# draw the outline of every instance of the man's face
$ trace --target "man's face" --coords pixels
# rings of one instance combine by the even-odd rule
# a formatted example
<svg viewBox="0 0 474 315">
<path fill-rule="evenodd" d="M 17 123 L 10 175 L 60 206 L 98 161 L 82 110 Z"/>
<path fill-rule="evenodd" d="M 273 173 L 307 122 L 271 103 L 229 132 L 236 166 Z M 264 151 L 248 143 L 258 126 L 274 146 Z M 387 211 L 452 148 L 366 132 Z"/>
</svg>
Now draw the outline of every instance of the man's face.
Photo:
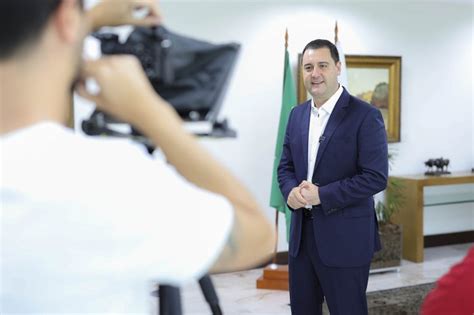
<svg viewBox="0 0 474 315">
<path fill-rule="evenodd" d="M 323 47 L 324 48 L 312 49 L 307 49 L 304 54 L 302 63 L 304 84 L 306 89 L 312 96 L 315 101 L 317 101 L 317 105 L 321 105 L 335 93 L 339 87 L 337 77 L 340 73 L 340 62 L 335 63 L 331 56 L 329 48 Z"/>
</svg>

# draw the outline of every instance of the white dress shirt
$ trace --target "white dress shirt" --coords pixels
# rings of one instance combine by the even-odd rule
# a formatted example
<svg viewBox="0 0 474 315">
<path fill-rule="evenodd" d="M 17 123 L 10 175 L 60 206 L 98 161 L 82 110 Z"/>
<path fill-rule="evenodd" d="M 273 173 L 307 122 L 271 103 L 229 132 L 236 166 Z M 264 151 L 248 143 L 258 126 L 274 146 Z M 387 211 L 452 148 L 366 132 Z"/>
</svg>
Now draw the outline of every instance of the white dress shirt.
<svg viewBox="0 0 474 315">
<path fill-rule="evenodd" d="M 314 100 L 312 100 L 311 104 L 309 132 L 308 141 L 308 164 L 307 181 L 312 182 L 312 179 L 317 155 L 320 143 L 320 138 L 324 133 L 325 128 L 332 112 L 343 91 L 341 84 L 338 89 L 319 109 L 315 105 Z"/>
</svg>

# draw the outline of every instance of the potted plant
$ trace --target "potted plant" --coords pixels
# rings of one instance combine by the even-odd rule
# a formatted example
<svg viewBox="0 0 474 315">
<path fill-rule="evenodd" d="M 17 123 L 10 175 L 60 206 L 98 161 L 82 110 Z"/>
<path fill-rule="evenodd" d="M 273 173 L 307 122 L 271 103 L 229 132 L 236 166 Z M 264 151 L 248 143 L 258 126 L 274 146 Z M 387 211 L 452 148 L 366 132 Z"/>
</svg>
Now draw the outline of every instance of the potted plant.
<svg viewBox="0 0 474 315">
<path fill-rule="evenodd" d="M 384 202 L 378 201 L 375 208 L 378 222 L 379 224 L 379 234 L 382 246 L 381 250 L 375 253 L 371 263 L 371 270 L 397 267 L 401 265 L 402 245 L 402 227 L 392 222 L 392 217 L 399 209 L 403 201 L 402 186 L 400 182 L 392 178 L 389 178 L 387 188 L 391 193 L 387 194 L 385 190 L 385 198 Z M 389 162 L 391 163 L 393 159 L 393 154 L 389 154 Z"/>
</svg>

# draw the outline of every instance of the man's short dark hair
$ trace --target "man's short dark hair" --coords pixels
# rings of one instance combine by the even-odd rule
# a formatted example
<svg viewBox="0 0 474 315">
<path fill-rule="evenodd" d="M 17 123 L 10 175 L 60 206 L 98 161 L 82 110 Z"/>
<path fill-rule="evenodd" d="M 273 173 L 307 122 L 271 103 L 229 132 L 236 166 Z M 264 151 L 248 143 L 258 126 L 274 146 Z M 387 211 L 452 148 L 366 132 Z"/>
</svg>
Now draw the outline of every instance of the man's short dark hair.
<svg viewBox="0 0 474 315">
<path fill-rule="evenodd" d="M 0 60 L 4 60 L 10 58 L 19 50 L 39 39 L 51 15 L 55 12 L 62 0 L 0 0 Z"/>
<path fill-rule="evenodd" d="M 339 55 L 337 48 L 334 44 L 327 40 L 321 39 L 317 39 L 308 43 L 303 50 L 302 55 L 304 55 L 305 51 L 309 49 L 316 50 L 314 49 L 324 48 L 328 48 L 330 51 L 331 56 L 335 63 L 340 62 Z"/>
</svg>

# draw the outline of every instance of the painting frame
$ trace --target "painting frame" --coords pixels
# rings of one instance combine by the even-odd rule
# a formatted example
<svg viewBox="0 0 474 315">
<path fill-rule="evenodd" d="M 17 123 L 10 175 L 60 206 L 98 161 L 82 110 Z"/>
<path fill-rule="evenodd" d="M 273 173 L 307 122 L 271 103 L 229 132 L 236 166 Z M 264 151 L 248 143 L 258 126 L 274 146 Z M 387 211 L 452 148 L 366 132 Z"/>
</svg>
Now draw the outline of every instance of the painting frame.
<svg viewBox="0 0 474 315">
<path fill-rule="evenodd" d="M 382 56 L 360 55 L 345 55 L 346 66 L 348 75 L 348 89 L 351 94 L 355 96 L 360 95 L 360 91 L 355 87 L 351 85 L 350 74 L 360 69 L 360 74 L 366 74 L 375 71 L 382 71 L 387 74 L 386 76 L 388 87 L 388 96 L 384 104 L 380 109 L 383 114 L 387 133 L 387 139 L 389 143 L 400 142 L 400 123 L 401 101 L 401 56 Z M 301 103 L 308 99 L 308 95 L 304 86 L 302 69 L 301 64 L 301 53 L 298 56 L 298 74 L 297 91 L 298 103 Z M 374 103 L 367 99 L 363 100 L 369 103 Z M 361 86 L 365 86 L 362 81 Z"/>
</svg>

